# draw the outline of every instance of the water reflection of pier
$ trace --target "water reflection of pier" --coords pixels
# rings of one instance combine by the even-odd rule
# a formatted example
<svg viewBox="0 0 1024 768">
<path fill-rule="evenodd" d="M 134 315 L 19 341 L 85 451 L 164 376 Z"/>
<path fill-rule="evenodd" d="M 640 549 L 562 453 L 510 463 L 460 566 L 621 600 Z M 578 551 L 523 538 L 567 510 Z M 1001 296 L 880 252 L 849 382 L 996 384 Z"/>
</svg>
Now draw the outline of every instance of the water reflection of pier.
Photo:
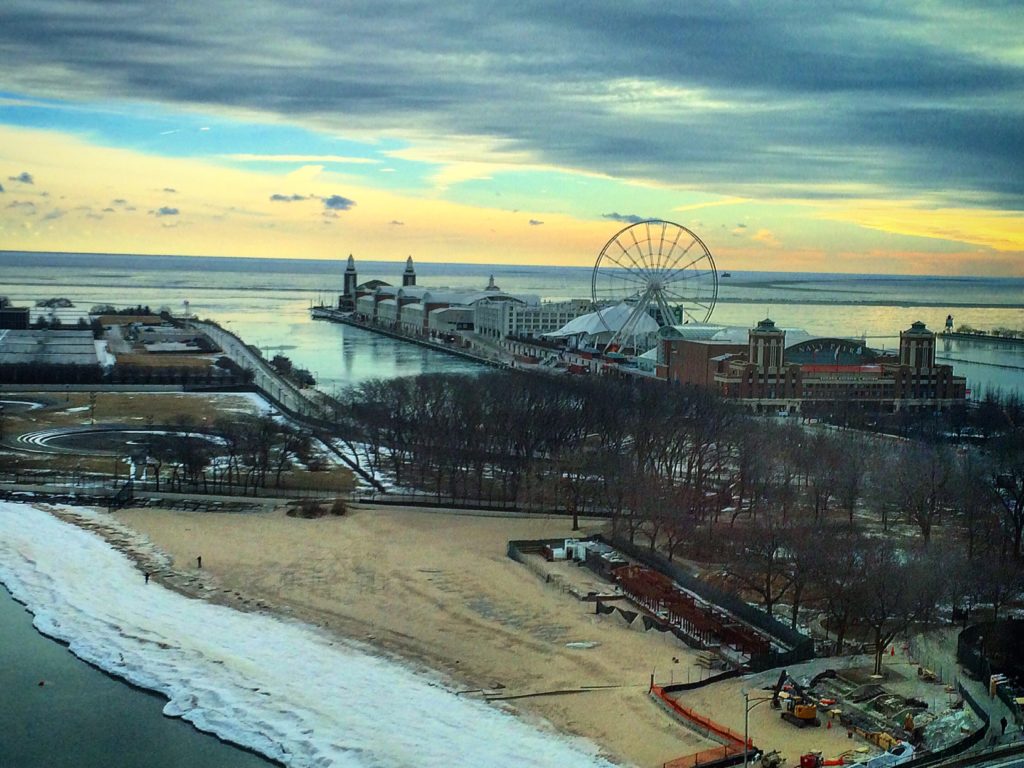
<svg viewBox="0 0 1024 768">
<path fill-rule="evenodd" d="M 503 368 L 510 367 L 508 363 L 480 355 L 469 351 L 383 327 L 375 323 L 359 321 L 349 314 L 326 307 L 316 307 L 311 310 L 311 316 L 315 319 L 323 319 L 348 325 L 392 338 L 421 346 L 489 366 Z"/>
</svg>

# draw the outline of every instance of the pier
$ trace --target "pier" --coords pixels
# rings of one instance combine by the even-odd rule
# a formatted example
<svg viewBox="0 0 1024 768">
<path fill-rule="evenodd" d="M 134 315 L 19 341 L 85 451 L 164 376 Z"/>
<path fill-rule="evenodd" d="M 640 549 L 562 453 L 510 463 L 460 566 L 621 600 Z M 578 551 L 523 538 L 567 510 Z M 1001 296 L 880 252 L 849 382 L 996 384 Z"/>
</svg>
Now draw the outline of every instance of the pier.
<svg viewBox="0 0 1024 768">
<path fill-rule="evenodd" d="M 945 331 L 938 336 L 943 339 L 952 339 L 960 341 L 974 341 L 993 342 L 1004 345 L 1015 346 L 1024 346 L 1024 337 L 1004 336 L 1000 336 L 983 333 L 968 333 L 953 331 Z"/>
<path fill-rule="evenodd" d="M 490 357 L 450 345 L 411 335 L 375 324 L 357 320 L 353 315 L 333 308 L 321 307 L 312 307 L 310 311 L 313 319 L 327 320 L 333 322 L 344 324 L 438 351 L 485 365 L 498 368 L 510 368 L 512 363 Z"/>
</svg>

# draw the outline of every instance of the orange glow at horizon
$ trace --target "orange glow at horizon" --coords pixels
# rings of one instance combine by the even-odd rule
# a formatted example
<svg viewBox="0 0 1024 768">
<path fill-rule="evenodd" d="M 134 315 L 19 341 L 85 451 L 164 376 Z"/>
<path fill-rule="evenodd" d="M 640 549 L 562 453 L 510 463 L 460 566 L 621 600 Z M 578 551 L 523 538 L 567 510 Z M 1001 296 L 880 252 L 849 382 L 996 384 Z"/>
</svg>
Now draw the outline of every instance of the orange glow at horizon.
<svg viewBox="0 0 1024 768">
<path fill-rule="evenodd" d="M 623 222 L 577 217 L 564 212 L 509 210 L 454 202 L 442 196 L 380 190 L 359 178 L 308 165 L 288 173 L 245 170 L 211 160 L 173 158 L 96 145 L 61 132 L 0 126 L 0 171 L 4 178 L 31 167 L 35 185 L 7 184 L 0 201 L 0 230 L 6 250 L 20 250 L 255 257 L 340 259 L 352 253 L 360 260 L 400 261 L 410 254 L 419 262 L 591 266 L 604 243 L 624 226 Z M 852 201 L 825 205 L 796 201 L 785 227 L 751 227 L 740 241 L 692 227 L 710 247 L 720 268 L 739 270 L 1024 275 L 1024 216 L 974 208 L 932 210 L 888 201 Z M 829 242 L 814 242 L 801 229 L 801 220 L 819 225 L 822 219 L 871 230 L 923 238 L 922 247 L 867 248 L 861 252 Z M 724 202 L 678 206 L 703 216 L 726 211 L 737 197 Z M 323 202 L 335 194 L 356 202 L 349 210 L 332 210 Z M 747 213 L 780 205 L 747 200 Z M 927 250 L 927 241 L 947 241 L 946 249 Z M 271 195 L 296 195 L 292 202 L 273 202 Z"/>
</svg>

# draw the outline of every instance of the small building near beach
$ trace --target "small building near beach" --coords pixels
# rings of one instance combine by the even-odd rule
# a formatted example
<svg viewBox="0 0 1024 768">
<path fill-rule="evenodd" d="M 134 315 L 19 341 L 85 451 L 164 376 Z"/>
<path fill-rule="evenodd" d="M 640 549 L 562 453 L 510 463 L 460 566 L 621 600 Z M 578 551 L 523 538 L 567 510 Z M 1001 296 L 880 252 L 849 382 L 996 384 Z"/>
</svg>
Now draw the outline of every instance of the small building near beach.
<svg viewBox="0 0 1024 768">
<path fill-rule="evenodd" d="M 558 330 L 576 318 L 588 312 L 591 306 L 591 301 L 579 299 L 560 302 L 546 302 L 530 301 L 531 297 L 510 297 L 476 304 L 475 332 L 481 335 L 500 340 L 508 337 L 539 337 L 544 334 Z"/>
</svg>

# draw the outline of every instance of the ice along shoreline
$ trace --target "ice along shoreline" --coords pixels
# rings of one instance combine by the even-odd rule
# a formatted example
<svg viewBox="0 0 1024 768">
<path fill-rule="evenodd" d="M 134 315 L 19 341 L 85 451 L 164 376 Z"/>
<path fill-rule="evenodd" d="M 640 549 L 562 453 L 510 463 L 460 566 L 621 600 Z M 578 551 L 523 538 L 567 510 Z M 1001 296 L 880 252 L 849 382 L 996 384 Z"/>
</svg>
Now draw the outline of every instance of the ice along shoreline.
<svg viewBox="0 0 1024 768">
<path fill-rule="evenodd" d="M 0 576 L 13 596 L 33 610 L 38 631 L 67 643 L 73 654 L 113 675 L 168 697 L 164 712 L 288 766 L 450 765 L 454 764 L 610 766 L 588 742 L 536 730 L 514 716 L 483 703 L 460 698 L 439 683 L 368 654 L 315 628 L 257 613 L 246 613 L 144 583 L 137 568 L 99 537 L 32 507 L 0 502 Z"/>
<path fill-rule="evenodd" d="M 159 693 L 135 685 L 71 654 L 65 642 L 43 635 L 34 625 L 34 614 L 0 583 L 0 686 L 8 695 L 0 700 L 0 722 L 15 724 L 0 741 L 0 765 L 90 768 L 131 768 L 143 764 L 153 768 L 177 768 L 183 764 L 196 768 L 264 768 L 278 764 L 250 749 L 224 740 L 214 734 L 201 732 L 185 721 L 163 715 L 162 709 L 167 699 Z"/>
</svg>

